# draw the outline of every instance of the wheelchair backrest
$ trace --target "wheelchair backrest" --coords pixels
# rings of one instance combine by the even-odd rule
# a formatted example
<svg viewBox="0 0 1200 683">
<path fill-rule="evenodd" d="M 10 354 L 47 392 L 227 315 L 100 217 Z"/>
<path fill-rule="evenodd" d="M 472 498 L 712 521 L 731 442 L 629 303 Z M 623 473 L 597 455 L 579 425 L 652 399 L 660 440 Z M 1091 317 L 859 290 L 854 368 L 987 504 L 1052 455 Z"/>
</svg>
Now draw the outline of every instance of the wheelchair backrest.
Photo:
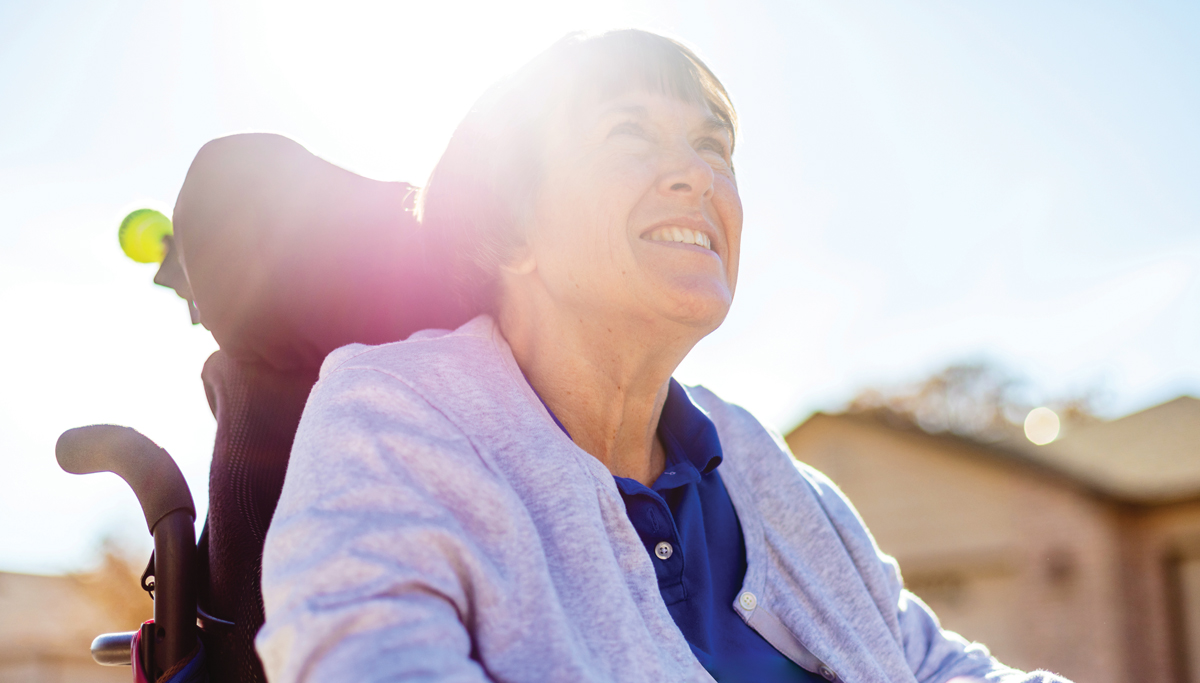
<svg viewBox="0 0 1200 683">
<path fill-rule="evenodd" d="M 366 179 L 319 159 L 293 141 L 275 134 L 242 134 L 214 140 L 201 149 L 188 172 L 174 211 L 175 241 L 201 321 L 222 347 L 206 362 L 202 377 L 217 427 L 210 477 L 208 520 L 200 542 L 200 607 L 205 613 L 234 623 L 233 628 L 212 630 L 206 634 L 211 680 L 247 682 L 264 680 L 252 640 L 264 620 L 260 584 L 263 542 L 281 489 L 297 424 L 323 358 L 333 349 L 352 342 L 375 344 L 399 340 L 420 329 L 457 327 L 473 314 L 438 277 L 447 270 L 412 214 L 414 188 L 404 183 L 387 183 Z"/>
</svg>

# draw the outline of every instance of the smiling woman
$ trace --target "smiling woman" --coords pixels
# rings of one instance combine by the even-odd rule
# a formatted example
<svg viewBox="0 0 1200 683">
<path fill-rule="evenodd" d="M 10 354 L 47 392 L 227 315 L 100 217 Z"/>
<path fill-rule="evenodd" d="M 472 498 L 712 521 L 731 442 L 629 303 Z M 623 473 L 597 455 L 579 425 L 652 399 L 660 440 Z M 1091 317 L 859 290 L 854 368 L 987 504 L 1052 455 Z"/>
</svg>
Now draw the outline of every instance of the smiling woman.
<svg viewBox="0 0 1200 683">
<path fill-rule="evenodd" d="M 459 680 L 464 681 L 937 681 L 981 679 L 1014 683 L 1062 679 L 1013 671 L 939 626 L 927 608 L 903 588 L 895 562 L 881 554 L 851 506 L 822 474 L 792 460 L 784 444 L 750 415 L 700 387 L 685 388 L 670 377 L 696 343 L 723 323 L 737 282 L 742 211 L 732 160 L 736 130 L 735 110 L 719 81 L 690 50 L 667 38 L 635 30 L 592 37 L 569 36 L 487 94 L 462 122 L 424 192 L 421 217 L 433 248 L 446 250 L 456 265 L 448 275 L 482 314 L 456 331 L 427 330 L 390 345 L 344 347 L 327 356 L 301 420 L 281 497 L 265 545 L 262 583 L 267 620 L 256 642 L 271 681 Z"/>
</svg>

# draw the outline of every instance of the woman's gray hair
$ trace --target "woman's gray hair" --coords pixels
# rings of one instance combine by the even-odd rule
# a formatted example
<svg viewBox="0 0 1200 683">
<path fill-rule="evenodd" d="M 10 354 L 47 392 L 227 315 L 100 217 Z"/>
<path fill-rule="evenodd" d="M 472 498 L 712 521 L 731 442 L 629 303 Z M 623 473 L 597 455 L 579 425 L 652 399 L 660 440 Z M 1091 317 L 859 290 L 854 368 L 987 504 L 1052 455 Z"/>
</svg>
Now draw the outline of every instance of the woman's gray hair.
<svg viewBox="0 0 1200 683">
<path fill-rule="evenodd" d="M 565 107 L 568 112 L 603 102 L 637 88 L 664 94 L 708 108 L 728 129 L 732 141 L 736 133 L 736 112 L 723 85 L 693 51 L 673 39 L 631 28 L 590 37 L 575 33 L 564 37 L 512 75 L 490 88 L 460 123 L 419 197 L 417 210 L 430 248 L 440 252 L 438 262 L 454 264 L 447 276 L 458 291 L 477 310 L 493 311 L 500 267 L 511 260 L 516 249 L 525 243 L 525 215 L 541 182 L 544 130 L 554 112 Z"/>
</svg>

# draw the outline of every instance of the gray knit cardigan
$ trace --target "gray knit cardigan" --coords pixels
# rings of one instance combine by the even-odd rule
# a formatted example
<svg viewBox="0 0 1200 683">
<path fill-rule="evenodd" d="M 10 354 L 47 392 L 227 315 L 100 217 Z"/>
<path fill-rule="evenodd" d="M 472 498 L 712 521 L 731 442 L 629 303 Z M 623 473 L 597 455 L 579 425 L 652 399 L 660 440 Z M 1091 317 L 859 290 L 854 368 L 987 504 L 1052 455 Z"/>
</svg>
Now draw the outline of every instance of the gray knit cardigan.
<svg viewBox="0 0 1200 683">
<path fill-rule="evenodd" d="M 300 422 L 281 498 L 266 540 L 262 581 L 267 621 L 255 641 L 270 681 L 374 682 L 378 681 L 641 682 L 713 681 L 696 660 L 661 599 L 650 558 L 631 524 L 610 472 L 563 434 L 525 381 L 493 319 L 482 315 L 454 332 L 428 331 L 386 346 L 346 346 L 327 357 Z M 982 647 L 941 629 L 930 610 L 903 587 L 897 564 L 881 552 L 854 509 L 830 480 L 792 457 L 784 443 L 745 411 L 696 386 L 688 394 L 717 427 L 725 458 L 720 471 L 743 528 L 748 566 L 741 593 L 730 607 L 778 650 L 811 672 L 852 683 L 1003 681 L 1007 683 L 1063 680 L 1045 673 L 1024 674 L 1000 665 Z"/>
</svg>

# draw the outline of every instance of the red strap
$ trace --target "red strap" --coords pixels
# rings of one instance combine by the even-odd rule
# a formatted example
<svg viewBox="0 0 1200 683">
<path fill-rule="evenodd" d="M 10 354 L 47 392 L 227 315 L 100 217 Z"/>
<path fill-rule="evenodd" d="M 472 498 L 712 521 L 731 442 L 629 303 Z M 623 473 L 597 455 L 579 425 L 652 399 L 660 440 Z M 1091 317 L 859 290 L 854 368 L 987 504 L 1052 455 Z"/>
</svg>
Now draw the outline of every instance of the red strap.
<svg viewBox="0 0 1200 683">
<path fill-rule="evenodd" d="M 131 662 L 133 670 L 134 679 L 134 683 L 154 683 L 153 680 L 144 668 L 139 656 L 141 636 L 143 631 L 140 629 L 134 634 L 131 645 Z M 154 623 L 153 619 L 144 622 L 143 627 Z"/>
</svg>

